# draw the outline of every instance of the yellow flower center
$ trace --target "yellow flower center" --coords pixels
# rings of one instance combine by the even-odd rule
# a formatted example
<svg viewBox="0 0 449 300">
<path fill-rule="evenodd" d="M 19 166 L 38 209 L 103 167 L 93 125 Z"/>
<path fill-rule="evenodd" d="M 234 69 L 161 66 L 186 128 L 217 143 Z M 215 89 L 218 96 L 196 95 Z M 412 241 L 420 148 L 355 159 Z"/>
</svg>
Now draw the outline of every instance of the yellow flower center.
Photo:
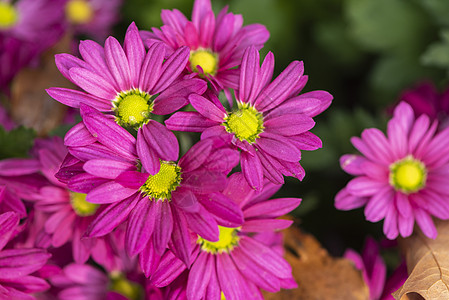
<svg viewBox="0 0 449 300">
<path fill-rule="evenodd" d="M 161 162 L 161 166 L 159 172 L 154 175 L 150 175 L 144 184 L 140 189 L 142 192 L 150 198 L 163 201 L 171 199 L 171 193 L 180 185 L 181 179 L 181 168 L 174 164 L 166 162 Z"/>
<path fill-rule="evenodd" d="M 71 0 L 66 4 L 65 9 L 66 16 L 69 21 L 74 24 L 85 24 L 91 21 L 94 15 L 94 13 L 90 3 L 88 1 L 82 0 Z"/>
<path fill-rule="evenodd" d="M 139 127 L 148 122 L 150 118 L 150 115 L 153 109 L 153 104 L 150 100 L 150 96 L 146 93 L 139 90 L 130 90 L 132 91 L 124 92 L 120 93 L 114 101 L 113 103 L 116 116 L 116 122 L 120 125 L 126 127 Z"/>
<path fill-rule="evenodd" d="M 97 210 L 100 204 L 96 204 L 92 203 L 86 201 L 86 194 L 73 192 L 70 192 L 70 202 L 72 206 L 73 209 L 78 216 L 82 216 L 82 217 L 94 215 Z"/>
<path fill-rule="evenodd" d="M 255 108 L 250 105 L 246 103 L 238 103 L 238 110 L 234 111 L 224 118 L 224 122 L 223 124 L 225 127 L 227 132 L 234 133 L 236 137 L 242 141 L 245 140 L 250 143 L 254 143 L 259 136 L 260 133 L 264 131 L 262 114 L 258 112 Z"/>
<path fill-rule="evenodd" d="M 18 16 L 17 12 L 13 5 L 4 2 L 0 2 L 0 29 L 6 29 L 10 28 L 17 23 Z"/>
<path fill-rule="evenodd" d="M 214 254 L 218 253 L 229 252 L 233 250 L 235 246 L 237 246 L 240 239 L 238 232 L 240 228 L 231 228 L 219 226 L 219 240 L 216 242 L 212 242 L 204 239 L 200 237 L 198 238 L 197 243 L 201 245 L 201 250 Z"/>
<path fill-rule="evenodd" d="M 427 171 L 425 165 L 420 161 L 415 159 L 409 155 L 403 159 L 394 163 L 390 165 L 390 172 L 389 179 L 390 185 L 394 187 L 395 189 L 407 194 L 416 192 L 425 186 L 427 175 Z"/>
<path fill-rule="evenodd" d="M 204 75 L 210 75 L 214 76 L 216 74 L 218 65 L 218 55 L 212 52 L 202 49 L 191 52 L 190 56 L 190 60 L 191 68 L 194 72 L 201 73 L 197 66 L 200 66 L 203 71 Z"/>
<path fill-rule="evenodd" d="M 127 280 L 120 272 L 115 271 L 110 273 L 110 278 L 111 282 L 109 288 L 109 290 L 117 292 L 124 296 L 128 299 L 133 300 L 137 300 L 142 298 L 143 291 L 141 287 L 138 283 Z"/>
</svg>

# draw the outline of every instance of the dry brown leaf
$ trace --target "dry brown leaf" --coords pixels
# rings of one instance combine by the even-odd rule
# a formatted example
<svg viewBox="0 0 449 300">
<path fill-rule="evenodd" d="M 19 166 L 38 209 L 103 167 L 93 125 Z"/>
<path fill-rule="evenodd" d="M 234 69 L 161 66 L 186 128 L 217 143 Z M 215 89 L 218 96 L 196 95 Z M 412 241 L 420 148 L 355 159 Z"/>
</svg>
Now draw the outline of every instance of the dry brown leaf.
<svg viewBox="0 0 449 300">
<path fill-rule="evenodd" d="M 284 239 L 285 257 L 292 267 L 293 271 L 293 275 L 298 284 L 298 288 L 289 290 L 282 290 L 277 293 L 264 293 L 265 299 L 272 300 L 282 299 L 297 300 L 336 300 L 340 299 L 345 300 L 365 300 L 369 299 L 369 290 L 364 281 L 360 271 L 355 268 L 353 263 L 347 259 L 331 257 L 328 253 L 313 236 L 303 233 L 296 227 L 293 226 L 284 232 Z"/>
<path fill-rule="evenodd" d="M 41 64 L 38 68 L 25 68 L 16 75 L 12 83 L 11 90 L 11 116 L 17 124 L 35 129 L 39 136 L 43 136 L 47 135 L 49 131 L 60 125 L 65 115 L 67 107 L 61 104 L 49 96 L 45 90 L 50 87 L 73 87 L 69 81 L 62 76 L 56 67 L 54 57 L 55 54 L 64 52 L 69 53 L 71 40 L 70 36 L 66 36 L 56 45 L 42 55 Z"/>
<path fill-rule="evenodd" d="M 416 300 L 420 299 L 431 300 L 449 300 L 449 221 L 443 221 L 435 220 L 438 233 L 437 239 L 433 240 L 426 237 L 419 231 L 415 232 L 411 237 L 400 240 L 400 247 L 405 253 L 407 264 L 407 268 L 409 271 L 409 277 L 402 287 L 392 295 L 398 300 Z"/>
</svg>

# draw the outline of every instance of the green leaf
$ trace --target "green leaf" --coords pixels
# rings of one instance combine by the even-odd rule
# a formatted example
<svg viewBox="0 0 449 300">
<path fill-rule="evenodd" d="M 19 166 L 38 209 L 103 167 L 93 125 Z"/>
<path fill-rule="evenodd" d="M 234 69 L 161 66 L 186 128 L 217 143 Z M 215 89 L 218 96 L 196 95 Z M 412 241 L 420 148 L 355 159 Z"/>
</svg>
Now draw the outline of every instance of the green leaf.
<svg viewBox="0 0 449 300">
<path fill-rule="evenodd" d="M 436 21 L 439 25 L 444 26 L 448 26 L 449 24 L 449 1 L 445 0 L 422 0 L 418 2 L 432 15 L 432 19 Z"/>
<path fill-rule="evenodd" d="M 27 157 L 28 153 L 32 146 L 36 135 L 35 131 L 32 129 L 26 128 L 22 126 L 12 130 L 8 132 L 4 128 L 0 126 L 0 159 L 15 157 Z"/>
<path fill-rule="evenodd" d="M 443 68 L 449 68 L 449 29 L 440 31 L 441 41 L 431 44 L 423 54 L 421 57 L 421 61 L 424 65 L 431 66 L 435 66 Z"/>
</svg>

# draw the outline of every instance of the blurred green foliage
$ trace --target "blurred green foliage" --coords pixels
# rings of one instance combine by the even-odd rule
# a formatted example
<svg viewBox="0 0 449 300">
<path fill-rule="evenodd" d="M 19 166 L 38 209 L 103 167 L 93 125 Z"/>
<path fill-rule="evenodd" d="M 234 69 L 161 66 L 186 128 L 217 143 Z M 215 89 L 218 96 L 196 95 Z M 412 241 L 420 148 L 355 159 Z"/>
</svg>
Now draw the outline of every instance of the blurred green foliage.
<svg viewBox="0 0 449 300">
<path fill-rule="evenodd" d="M 36 136 L 36 134 L 34 130 L 23 127 L 19 127 L 10 131 L 6 131 L 1 125 L 0 128 L 0 159 L 15 157 L 27 157 L 29 151 L 33 145 L 33 141 Z"/>
</svg>

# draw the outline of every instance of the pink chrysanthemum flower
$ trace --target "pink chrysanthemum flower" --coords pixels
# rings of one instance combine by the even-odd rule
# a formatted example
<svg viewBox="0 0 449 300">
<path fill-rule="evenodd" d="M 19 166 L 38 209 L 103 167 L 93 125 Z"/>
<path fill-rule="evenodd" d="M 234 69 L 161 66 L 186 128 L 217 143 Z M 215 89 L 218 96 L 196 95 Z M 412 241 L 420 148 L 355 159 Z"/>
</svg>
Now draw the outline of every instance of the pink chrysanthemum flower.
<svg viewBox="0 0 449 300">
<path fill-rule="evenodd" d="M 17 227 L 19 223 L 19 216 L 13 212 L 8 212 L 0 215 L 0 299 L 36 299 L 31 294 L 43 291 L 49 288 L 49 284 L 43 279 L 31 274 L 41 269 L 50 257 L 51 255 L 44 250 L 32 248 L 26 249 L 5 249 L 6 244 L 12 239 L 17 232 Z"/>
<path fill-rule="evenodd" d="M 151 114 L 164 115 L 174 112 L 188 103 L 187 96 L 193 93 L 204 93 L 207 84 L 201 79 L 184 78 L 178 78 L 188 61 L 189 51 L 187 47 L 178 48 L 172 55 L 165 59 L 165 48 L 160 42 L 155 44 L 146 52 L 136 26 L 132 22 L 127 31 L 123 48 L 115 38 L 109 37 L 106 41 L 104 49 L 93 41 L 82 41 L 80 45 L 80 53 L 84 60 L 79 59 L 69 54 L 61 54 L 56 56 L 56 64 L 63 75 L 88 93 L 64 88 L 51 88 L 47 90 L 50 95 L 61 103 L 77 108 L 83 103 L 104 112 L 114 113 L 116 122 L 124 127 L 145 128 L 144 132 L 145 138 L 153 140 L 149 147 L 152 155 L 157 154 L 157 149 L 166 146 L 147 134 L 152 133 L 158 136 L 169 136 L 172 142 L 175 135 L 156 121 L 151 119 Z M 153 176 L 160 169 L 157 162 L 151 169 L 147 169 Z M 168 157 L 169 160 L 176 160 L 178 157 Z M 171 148 L 178 146 L 173 144 Z"/>
<path fill-rule="evenodd" d="M 443 219 L 449 219 L 449 206 L 447 173 L 449 173 L 449 128 L 436 134 L 437 122 L 430 123 L 428 115 L 422 115 L 415 120 L 413 111 L 409 104 L 402 102 L 394 110 L 394 116 L 388 123 L 387 138 L 380 130 L 373 128 L 365 130 L 360 138 L 354 137 L 350 141 L 363 155 L 343 155 L 340 161 L 342 167 L 347 173 L 358 176 L 348 183 L 346 187 L 337 194 L 335 200 L 335 205 L 338 209 L 347 210 L 365 206 L 365 218 L 373 223 L 384 219 L 384 232 L 389 239 L 393 239 L 400 235 L 404 237 L 411 235 L 415 221 L 427 237 L 434 238 L 438 235 L 431 216 Z"/>
<path fill-rule="evenodd" d="M 192 13 L 192 21 L 189 21 L 179 10 L 162 10 L 161 17 L 164 24 L 160 29 L 154 28 L 152 33 L 143 31 L 142 36 L 147 39 L 146 44 L 151 45 L 155 40 L 162 40 L 172 52 L 181 46 L 188 46 L 190 50 L 189 64 L 187 67 L 190 72 L 198 73 L 200 77 L 205 78 L 210 82 L 216 91 L 224 90 L 228 93 L 227 88 L 237 88 L 238 82 L 238 70 L 244 50 L 249 46 L 253 45 L 260 50 L 269 37 L 269 31 L 262 24 L 253 24 L 242 27 L 243 21 L 242 16 L 227 12 L 227 6 L 215 17 L 210 0 L 195 0 Z"/>
<path fill-rule="evenodd" d="M 65 16 L 74 32 L 80 34 L 86 34 L 93 37 L 99 41 L 104 40 L 110 33 L 112 27 L 119 19 L 119 11 L 123 0 L 66 0 L 65 7 Z"/>
<path fill-rule="evenodd" d="M 407 278 L 407 271 L 404 263 L 401 264 L 387 280 L 387 269 L 384 261 L 380 253 L 379 246 L 375 240 L 371 238 L 368 238 L 365 243 L 361 255 L 355 251 L 351 249 L 346 250 L 344 257 L 354 262 L 356 268 L 362 271 L 363 278 L 369 289 L 370 293 L 370 300 L 395 300 L 391 293 L 397 290 L 404 283 Z"/>
<path fill-rule="evenodd" d="M 264 233 L 286 228 L 291 225 L 292 221 L 276 218 L 289 212 L 299 205 L 301 199 L 291 198 L 285 198 L 265 200 L 278 190 L 280 186 L 268 182 L 259 194 L 249 187 L 241 173 L 235 173 L 230 178 L 224 194 L 234 200 L 242 208 L 245 220 L 241 227 L 220 227 L 220 237 L 218 241 L 213 242 L 197 236 L 196 247 L 193 252 L 193 262 L 189 272 L 186 291 L 187 299 L 223 299 L 223 295 L 227 299 L 263 299 L 260 288 L 270 292 L 276 292 L 283 288 L 291 288 L 296 287 L 296 283 L 292 276 L 290 265 L 282 258 L 282 254 L 276 250 L 278 245 L 272 245 L 273 238 L 263 241 L 256 236 Z M 151 282 L 157 286 L 166 286 L 179 274 L 186 268 L 173 260 L 173 256 L 168 251 L 160 260 L 156 270 L 151 277 Z"/>
<path fill-rule="evenodd" d="M 50 280 L 53 285 L 62 290 L 57 294 L 59 300 L 90 299 L 121 300 L 138 299 L 142 299 L 143 293 L 143 289 L 140 283 L 127 278 L 125 273 L 118 271 L 109 272 L 107 273 L 93 266 L 85 264 L 70 264 L 63 268 L 62 273 L 51 277 Z"/>
<path fill-rule="evenodd" d="M 239 226 L 242 221 L 241 211 L 233 202 L 220 193 L 226 183 L 226 175 L 238 162 L 238 154 L 234 151 L 220 146 L 220 140 L 205 140 L 196 144 L 179 160 L 172 160 L 167 157 L 178 157 L 179 148 L 171 148 L 172 143 L 167 136 L 159 136 L 147 126 L 137 133 L 137 140 L 126 130 L 98 111 L 81 104 L 84 128 L 77 126 L 66 135 L 65 142 L 71 154 L 84 162 L 83 172 L 74 176 L 68 181 L 68 186 L 71 190 L 87 194 L 87 202 L 106 205 L 92 223 L 88 230 L 88 236 L 104 236 L 128 218 L 128 224 L 126 238 L 126 249 L 131 256 L 141 252 L 150 243 L 159 254 L 164 251 L 170 241 L 173 245 L 173 251 L 188 263 L 190 254 L 190 245 L 187 241 L 189 228 L 196 233 L 210 240 L 217 240 L 219 235 L 218 224 Z M 160 170 L 152 176 L 147 170 L 160 160 L 150 152 L 150 145 L 156 138 L 164 146 L 158 149 L 158 155 L 162 157 Z M 141 131 L 148 131 L 152 139 L 147 139 Z"/>
<path fill-rule="evenodd" d="M 324 91 L 315 91 L 299 95 L 307 80 L 307 76 L 303 76 L 303 63 L 296 61 L 291 63 L 274 81 L 270 83 L 274 66 L 274 55 L 269 51 L 261 67 L 259 64 L 259 52 L 253 47 L 249 47 L 245 53 L 242 60 L 239 88 L 236 94 L 238 108 L 228 113 L 215 95 L 210 95 L 209 99 L 195 94 L 189 97 L 190 102 L 197 112 L 177 112 L 165 122 L 168 128 L 172 130 L 202 132 L 202 138 L 217 136 L 241 149 L 241 167 L 247 181 L 253 188 L 261 190 L 264 176 L 275 183 L 284 183 L 283 175 L 296 177 L 301 180 L 304 176 L 304 171 L 299 162 L 301 158 L 301 150 L 314 150 L 321 147 L 320 139 L 308 131 L 315 125 L 312 117 L 322 112 L 330 105 L 332 98 L 330 94 Z"/>
</svg>

